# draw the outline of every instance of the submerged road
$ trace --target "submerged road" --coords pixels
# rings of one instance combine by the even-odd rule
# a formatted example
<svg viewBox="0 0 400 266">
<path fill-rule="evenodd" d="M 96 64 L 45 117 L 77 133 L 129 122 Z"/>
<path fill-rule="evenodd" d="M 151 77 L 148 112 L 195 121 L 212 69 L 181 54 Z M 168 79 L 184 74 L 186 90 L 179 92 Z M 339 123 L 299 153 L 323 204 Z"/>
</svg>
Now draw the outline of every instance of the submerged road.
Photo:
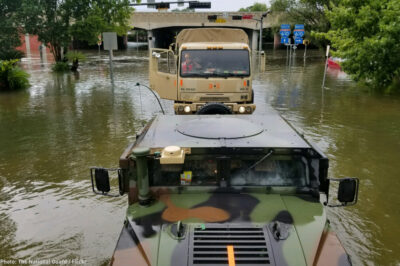
<svg viewBox="0 0 400 266">
<path fill-rule="evenodd" d="M 146 89 L 134 87 L 137 82 L 148 84 L 148 65 L 147 52 L 130 45 L 130 50 L 115 53 L 115 88 L 110 85 L 107 53 L 87 52 L 89 59 L 81 68 L 80 74 L 54 74 L 50 72 L 50 64 L 40 61 L 39 57 L 23 60 L 23 66 L 30 74 L 31 88 L 19 93 L 0 93 L 0 259 L 80 259 L 91 265 L 108 264 L 121 228 L 127 204 L 127 197 L 111 198 L 94 196 L 91 192 L 88 167 L 93 166 L 115 167 L 125 146 L 134 139 L 137 132 L 147 121 L 159 111 L 156 101 Z M 307 61 L 302 60 L 302 51 L 298 51 L 296 58 L 288 62 L 285 50 L 267 50 L 266 72 L 255 74 L 254 88 L 257 107 L 256 113 L 262 113 L 274 108 L 309 139 L 317 144 L 331 158 L 330 177 L 360 177 L 361 183 L 358 203 L 355 207 L 329 209 L 328 215 L 332 225 L 353 260 L 354 265 L 398 265 L 400 261 L 400 212 L 398 207 L 400 200 L 400 182 L 398 166 L 400 159 L 400 97 L 384 96 L 368 92 L 350 80 L 345 74 L 335 70 L 328 70 L 325 90 L 321 89 L 324 62 L 318 51 L 309 51 Z M 162 101 L 166 111 L 172 114 L 171 101 Z"/>
</svg>

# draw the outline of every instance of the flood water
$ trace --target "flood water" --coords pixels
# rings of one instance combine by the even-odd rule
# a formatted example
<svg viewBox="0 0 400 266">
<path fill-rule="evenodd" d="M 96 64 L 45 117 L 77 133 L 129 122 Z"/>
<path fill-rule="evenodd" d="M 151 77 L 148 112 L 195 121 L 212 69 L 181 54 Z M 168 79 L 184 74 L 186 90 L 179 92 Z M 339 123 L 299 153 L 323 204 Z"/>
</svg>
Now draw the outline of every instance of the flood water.
<svg viewBox="0 0 400 266">
<path fill-rule="evenodd" d="M 148 51 L 131 48 L 115 53 L 114 63 L 115 87 L 110 85 L 108 58 L 106 52 L 88 51 L 88 61 L 82 64 L 79 74 L 52 74 L 49 63 L 44 63 L 37 57 L 23 60 L 23 66 L 30 74 L 31 88 L 25 91 L 12 93 L 0 93 L 0 259 L 30 259 L 34 260 L 53 259 L 80 259 L 91 265 L 108 264 L 121 229 L 127 204 L 126 196 L 115 198 L 100 197 L 92 194 L 88 170 L 90 166 L 114 167 L 118 165 L 118 158 L 128 143 L 133 141 L 138 130 L 159 111 L 156 101 L 146 89 L 134 86 L 137 82 L 148 85 Z M 288 62 L 285 50 L 268 50 L 265 72 L 255 74 L 253 85 L 257 107 L 256 113 L 264 113 L 272 106 L 311 141 L 315 142 L 330 158 L 330 177 L 358 177 L 361 181 L 358 204 L 352 207 L 328 209 L 328 217 L 355 265 L 400 265 L 400 176 L 399 172 L 400 152 L 400 98 L 396 96 L 387 96 L 371 93 L 353 82 L 341 72 L 328 70 L 325 90 L 321 89 L 324 67 L 324 62 L 319 51 L 309 51 L 307 60 L 303 60 L 303 51 L 297 51 L 296 58 Z M 161 101 L 169 114 L 173 112 L 171 101 Z"/>
</svg>

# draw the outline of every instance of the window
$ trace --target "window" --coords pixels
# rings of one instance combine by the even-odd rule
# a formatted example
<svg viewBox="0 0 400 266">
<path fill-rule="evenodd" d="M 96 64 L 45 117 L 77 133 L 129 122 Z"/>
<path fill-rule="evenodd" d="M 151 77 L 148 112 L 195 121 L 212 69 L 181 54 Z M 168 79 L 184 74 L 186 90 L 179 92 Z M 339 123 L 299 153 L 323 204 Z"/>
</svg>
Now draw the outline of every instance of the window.
<svg viewBox="0 0 400 266">
<path fill-rule="evenodd" d="M 176 62 L 174 54 L 170 51 L 163 51 L 156 54 L 160 56 L 157 59 L 157 68 L 159 72 L 167 73 L 172 74 L 176 74 Z"/>
<path fill-rule="evenodd" d="M 150 177 L 150 184 L 153 186 L 220 186 L 221 181 L 232 186 L 292 186 L 303 187 L 309 185 L 307 161 L 304 157 L 298 156 L 272 156 L 260 161 L 263 155 L 249 155 L 233 156 L 231 158 L 215 155 L 187 155 L 183 165 L 160 165 L 158 159 L 152 162 L 149 173 Z"/>
<path fill-rule="evenodd" d="M 246 77 L 250 76 L 250 63 L 248 50 L 243 49 L 241 50 L 222 50 L 186 50 L 182 51 L 181 55 L 180 76 L 185 77 Z"/>
</svg>

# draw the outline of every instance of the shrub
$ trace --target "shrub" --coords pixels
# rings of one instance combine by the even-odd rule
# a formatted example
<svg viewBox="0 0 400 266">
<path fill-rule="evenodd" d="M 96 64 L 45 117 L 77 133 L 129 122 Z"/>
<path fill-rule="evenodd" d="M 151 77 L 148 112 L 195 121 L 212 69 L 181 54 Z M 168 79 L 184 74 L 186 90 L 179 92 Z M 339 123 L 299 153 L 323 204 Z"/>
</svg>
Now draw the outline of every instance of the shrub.
<svg viewBox="0 0 400 266">
<path fill-rule="evenodd" d="M 21 59 L 23 56 L 24 58 L 24 53 L 22 51 L 16 50 L 0 50 L 0 60 L 4 60 Z"/>
<path fill-rule="evenodd" d="M 76 51 L 71 51 L 66 54 L 66 59 L 67 57 L 68 61 L 72 63 L 71 70 L 76 72 L 79 66 L 79 62 L 83 62 L 86 61 L 86 57 L 83 53 Z"/>
<path fill-rule="evenodd" d="M 52 66 L 52 70 L 55 72 L 62 72 L 69 71 L 70 69 L 70 68 L 67 62 L 60 61 L 58 62 L 57 62 Z"/>
<path fill-rule="evenodd" d="M 28 74 L 17 66 L 16 63 L 20 60 L 16 59 L 15 60 L 1 61 L 0 62 L 0 90 L 16 90 L 28 88 L 30 86 L 28 78 L 29 78 L 29 74 Z"/>
</svg>

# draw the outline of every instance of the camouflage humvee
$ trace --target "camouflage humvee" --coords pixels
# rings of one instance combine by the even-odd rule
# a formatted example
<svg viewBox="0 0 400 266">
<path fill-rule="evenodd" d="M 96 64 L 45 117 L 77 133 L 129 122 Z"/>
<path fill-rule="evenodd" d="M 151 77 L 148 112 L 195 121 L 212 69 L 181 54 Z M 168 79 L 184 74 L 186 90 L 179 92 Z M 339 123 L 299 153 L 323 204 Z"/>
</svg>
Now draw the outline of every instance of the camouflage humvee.
<svg viewBox="0 0 400 266">
<path fill-rule="evenodd" d="M 127 193 L 129 202 L 124 225 L 111 261 L 112 265 L 308 265 L 351 265 L 350 259 L 329 224 L 324 206 L 320 201 L 321 194 L 328 200 L 329 185 L 332 180 L 327 178 L 328 160 L 324 154 L 308 142 L 276 113 L 261 116 L 219 115 L 158 116 L 149 123 L 134 143 L 129 146 L 121 156 L 118 172 L 120 194 Z M 338 179 L 337 206 L 351 205 L 357 202 L 358 180 L 354 178 Z M 107 168 L 92 168 L 93 191 L 100 194 L 109 195 L 110 187 Z M 326 200 L 325 205 L 334 206 Z"/>
</svg>

